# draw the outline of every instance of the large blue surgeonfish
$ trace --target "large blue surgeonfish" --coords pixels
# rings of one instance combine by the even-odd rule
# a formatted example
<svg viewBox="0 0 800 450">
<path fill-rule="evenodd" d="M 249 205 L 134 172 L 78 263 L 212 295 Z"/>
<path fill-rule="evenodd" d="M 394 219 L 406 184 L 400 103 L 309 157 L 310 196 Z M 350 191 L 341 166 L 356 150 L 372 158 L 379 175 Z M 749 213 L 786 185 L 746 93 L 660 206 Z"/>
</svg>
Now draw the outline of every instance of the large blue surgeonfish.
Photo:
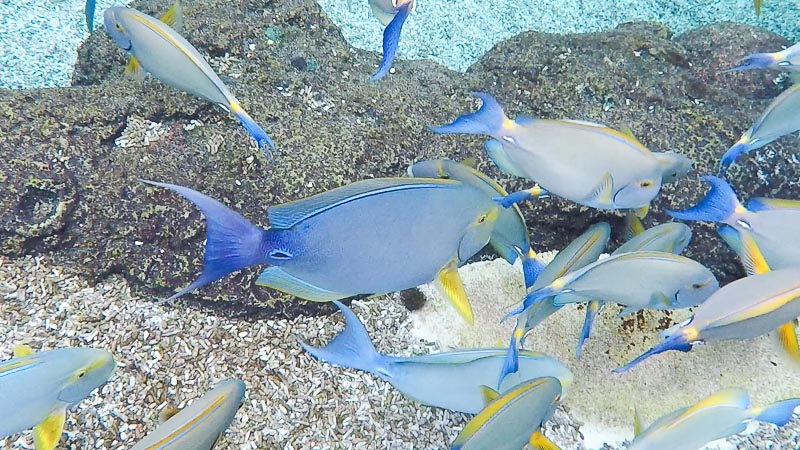
<svg viewBox="0 0 800 450">
<path fill-rule="evenodd" d="M 416 0 L 368 0 L 374 16 L 386 27 L 383 34 L 383 54 L 381 63 L 377 72 L 371 76 L 371 81 L 377 81 L 385 76 L 390 71 L 392 63 L 396 55 L 403 25 L 411 12 L 415 9 Z"/>
<path fill-rule="evenodd" d="M 644 146 L 631 136 L 598 124 L 583 121 L 534 119 L 518 117 L 514 120 L 508 118 L 494 97 L 485 93 L 475 93 L 484 102 L 477 112 L 461 116 L 449 125 L 429 128 L 436 133 L 486 134 L 495 138 L 487 142 L 486 151 L 498 167 L 505 172 L 534 181 L 547 191 L 585 206 L 601 209 L 637 209 L 644 213 L 649 204 L 659 191 L 662 183 L 662 169 L 659 160 Z"/>
<path fill-rule="evenodd" d="M 124 7 L 113 7 L 106 10 L 104 16 L 106 31 L 111 37 L 130 57 L 125 74 L 135 78 L 143 78 L 142 68 L 164 83 L 176 89 L 184 91 L 216 104 L 223 109 L 234 114 L 248 132 L 270 158 L 271 154 L 267 146 L 274 149 L 274 144 L 264 130 L 248 115 L 239 102 L 196 49 L 171 26 L 178 28 L 181 22 L 180 2 L 176 2 L 174 6 L 159 20 L 133 9 Z"/>
<path fill-rule="evenodd" d="M 15 357 L 0 363 L 0 438 L 6 437 L 33 428 L 35 450 L 53 450 L 60 440 L 66 417 L 67 409 L 89 396 L 92 391 L 108 381 L 116 365 L 111 353 L 103 349 L 87 348 L 65 348 L 35 353 L 28 347 L 18 346 L 14 352 Z"/>
<path fill-rule="evenodd" d="M 661 333 L 665 340 L 614 372 L 624 372 L 650 357 L 670 350 L 690 351 L 696 343 L 729 340 L 748 339 L 776 330 L 777 343 L 793 363 L 800 365 L 800 350 L 795 329 L 796 320 L 800 313 L 800 266 L 771 271 L 752 234 L 745 231 L 741 233 L 742 259 L 750 276 L 734 281 L 716 292 L 697 308 L 690 319 Z"/>
<path fill-rule="evenodd" d="M 501 209 L 489 242 L 492 247 L 510 264 L 514 264 L 519 257 L 522 261 L 526 287 L 530 287 L 536 280 L 544 265 L 531 248 L 528 231 L 522 214 L 517 204 L 510 207 Z M 466 183 L 477 187 L 486 193 L 488 197 L 505 196 L 509 194 L 498 183 L 479 171 L 465 164 L 446 159 L 438 159 L 416 162 L 408 168 L 408 175 L 415 177 L 452 179 Z"/>
<path fill-rule="evenodd" d="M 541 430 L 542 426 L 552 415 L 561 397 L 561 386 L 558 379 L 551 377 L 544 377 L 519 383 L 503 395 L 493 394 L 494 400 L 467 423 L 451 445 L 450 450 L 519 450 L 527 443 L 531 450 L 560 450 L 558 446 L 544 436 Z M 484 388 L 490 393 L 490 388 Z"/>
<path fill-rule="evenodd" d="M 711 175 L 703 178 L 711 184 L 711 189 L 696 206 L 681 211 L 667 210 L 668 214 L 677 219 L 686 220 L 715 222 L 726 224 L 718 231 L 737 253 L 741 254 L 740 234 L 744 232 L 750 233 L 767 262 L 773 270 L 800 265 L 800 201 L 779 199 L 751 198 L 746 208 L 742 205 L 730 185 L 723 179 Z"/>
<path fill-rule="evenodd" d="M 384 355 L 377 352 L 370 339 L 364 326 L 351 310 L 339 302 L 334 302 L 346 319 L 345 330 L 325 346 L 320 348 L 313 347 L 301 341 L 302 347 L 317 359 L 329 363 L 369 372 L 383 379 L 410 398 L 423 404 L 476 415 L 485 406 L 487 391 L 482 386 L 496 386 L 497 376 L 503 363 L 505 350 L 501 348 L 468 349 L 420 356 L 402 357 Z M 558 378 L 565 394 L 574 377 L 569 369 L 557 360 L 539 353 L 524 351 L 520 353 L 520 367 L 518 372 L 507 377 L 500 386 L 500 392 L 506 392 L 517 384 L 535 378 L 547 376 Z"/>
<path fill-rule="evenodd" d="M 800 43 L 799 43 L 778 52 L 754 53 L 749 55 L 739 60 L 735 67 L 722 71 L 724 73 L 768 68 L 793 72 L 800 72 Z"/>
<path fill-rule="evenodd" d="M 750 422 L 755 421 L 771 423 L 778 426 L 786 425 L 792 418 L 794 409 L 800 406 L 800 398 L 783 400 L 766 407 L 751 407 L 749 396 L 745 390 L 738 388 L 729 388 L 717 392 L 691 406 L 678 409 L 662 417 L 643 430 L 641 420 L 637 414 L 635 422 L 635 438 L 627 450 L 698 450 L 713 441 L 744 432 Z"/>
<path fill-rule="evenodd" d="M 200 398 L 195 400 L 188 406 L 180 410 L 169 411 L 168 415 L 162 415 L 164 421 L 153 431 L 136 444 L 131 450 L 211 450 L 232 422 L 243 401 L 246 388 L 244 381 L 229 379 L 220 382 Z"/>
<path fill-rule="evenodd" d="M 197 205 L 206 217 L 207 233 L 203 271 L 195 281 L 168 299 L 174 299 L 238 270 L 257 264 L 269 264 L 256 283 L 311 301 L 324 302 L 365 294 L 383 294 L 411 288 L 436 280 L 440 289 L 468 322 L 473 323 L 472 311 L 457 270 L 460 261 L 465 261 L 482 249 L 490 239 L 500 207 L 476 187 L 453 180 L 410 178 L 379 178 L 357 182 L 301 200 L 270 207 L 267 212 L 270 227 L 261 229 L 219 202 L 191 189 L 171 184 L 144 182 L 173 190 Z"/>
</svg>

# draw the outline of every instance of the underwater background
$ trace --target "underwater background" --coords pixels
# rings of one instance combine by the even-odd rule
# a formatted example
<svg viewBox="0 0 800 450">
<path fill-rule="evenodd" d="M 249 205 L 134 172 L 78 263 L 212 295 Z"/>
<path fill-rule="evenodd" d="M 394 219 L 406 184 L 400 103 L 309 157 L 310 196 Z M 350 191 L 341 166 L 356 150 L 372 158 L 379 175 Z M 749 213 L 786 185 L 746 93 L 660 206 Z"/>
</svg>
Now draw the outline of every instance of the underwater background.
<svg viewBox="0 0 800 450">
<path fill-rule="evenodd" d="M 207 103 L 148 78 L 137 82 L 124 78 L 125 56 L 103 30 L 103 9 L 123 3 L 97 1 L 93 34 L 87 32 L 83 1 L 8 1 L 0 5 L 0 183 L 0 361 L 10 358 L 17 343 L 37 349 L 90 346 L 110 349 L 118 363 L 113 379 L 69 412 L 60 448 L 129 448 L 157 426 L 160 411 L 168 405 L 182 407 L 222 379 L 236 377 L 248 385 L 244 404 L 216 449 L 446 449 L 472 416 L 416 404 L 373 375 L 316 361 L 297 346 L 296 337 L 320 346 L 342 330 L 342 320 L 332 305 L 308 302 L 255 285 L 256 269 L 245 269 L 168 306 L 152 304 L 192 281 L 203 261 L 204 224 L 200 212 L 179 197 L 145 187 L 138 178 L 171 182 L 203 191 L 263 226 L 265 208 L 368 178 L 405 175 L 410 163 L 432 158 L 475 159 L 475 166 L 512 192 L 529 187 L 528 181 L 501 172 L 487 157 L 479 136 L 441 137 L 425 127 L 445 123 L 479 105 L 469 92 L 486 91 L 498 98 L 509 115 L 587 120 L 630 129 L 647 148 L 689 155 L 696 163 L 685 179 L 663 187 L 644 222 L 646 227 L 672 220 L 664 210 L 694 206 L 708 188 L 699 176 L 716 172 L 720 157 L 793 80 L 775 70 L 720 74 L 750 52 L 775 51 L 800 41 L 800 1 L 766 0 L 757 16 L 750 1 L 536 1 L 420 1 L 406 23 L 392 72 L 378 82 L 368 81 L 380 63 L 382 26 L 372 15 L 366 0 L 184 1 L 183 33 L 278 144 L 274 162 L 269 160 L 236 122 Z M 569 305 L 536 329 L 524 346 L 557 357 L 575 373 L 575 383 L 543 433 L 564 449 L 624 448 L 633 435 L 634 405 L 648 422 L 724 387 L 744 386 L 758 405 L 800 395 L 800 372 L 777 354 L 768 336 L 701 346 L 689 353 L 667 353 L 622 376 L 610 371 L 654 345 L 659 332 L 689 317 L 690 311 L 644 311 L 618 319 L 616 306 L 606 307 L 579 361 L 574 352 L 585 309 Z M 418 355 L 462 348 L 507 346 L 513 324 L 499 322 L 526 294 L 521 271 L 487 248 L 459 270 L 475 313 L 475 325 L 466 325 L 432 286 L 353 302 L 379 352 L 391 355 Z M 555 197 L 521 205 L 535 251 L 550 257 L 595 222 L 609 222 L 613 232 L 607 254 L 623 242 L 623 214 L 592 209 Z M 795 133 L 737 160 L 727 177 L 741 197 L 800 198 L 800 166 Z M 693 239 L 685 254 L 710 267 L 722 285 L 745 275 L 737 258 L 708 223 L 692 223 Z M 781 428 L 766 425 L 711 447 L 795 449 L 800 445 L 800 420 Z M 167 1 L 134 1 L 127 5 L 157 17 L 170 6 Z M 31 448 L 30 431 L 0 440 L 0 448 Z"/>
</svg>

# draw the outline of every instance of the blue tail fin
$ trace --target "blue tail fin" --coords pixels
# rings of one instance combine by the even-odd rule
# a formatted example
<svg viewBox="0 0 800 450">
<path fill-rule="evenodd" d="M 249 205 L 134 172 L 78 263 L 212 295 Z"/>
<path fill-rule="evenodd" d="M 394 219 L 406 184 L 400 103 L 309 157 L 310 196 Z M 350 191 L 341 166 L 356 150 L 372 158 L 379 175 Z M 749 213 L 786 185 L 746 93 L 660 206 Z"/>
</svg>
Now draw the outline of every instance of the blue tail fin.
<svg viewBox="0 0 800 450">
<path fill-rule="evenodd" d="M 518 319 L 510 341 L 508 352 L 507 352 L 497 385 L 497 389 L 499 390 L 502 383 L 507 375 L 517 372 L 519 368 L 519 359 L 518 342 L 524 331 L 524 330 L 521 326 L 520 320 Z"/>
<path fill-rule="evenodd" d="M 594 300 L 587 303 L 586 310 L 585 319 L 576 349 L 576 359 L 580 359 L 582 354 L 582 349 L 586 339 L 590 336 L 594 321 L 602 305 L 598 300 Z"/>
<path fill-rule="evenodd" d="M 379 354 L 372 343 L 365 327 L 353 311 L 338 301 L 332 302 L 337 306 L 344 316 L 346 323 L 345 329 L 324 347 L 313 347 L 298 339 L 301 346 L 315 358 L 328 363 L 386 376 L 390 376 L 384 366 L 383 356 Z"/>
<path fill-rule="evenodd" d="M 763 422 L 768 422 L 780 426 L 786 425 L 793 417 L 793 411 L 800 406 L 800 398 L 794 398 L 781 401 L 767 407 L 762 408 L 755 420 Z"/>
<path fill-rule="evenodd" d="M 742 141 L 738 142 L 728 149 L 722 157 L 720 163 L 719 171 L 718 175 L 721 177 L 724 177 L 726 173 L 729 166 L 741 155 L 746 153 L 750 151 L 748 144 Z"/>
<path fill-rule="evenodd" d="M 626 372 L 639 363 L 650 357 L 667 351 L 676 350 L 686 352 L 690 351 L 692 348 L 692 344 L 687 339 L 684 333 L 678 333 L 672 335 L 664 341 L 658 344 L 649 350 L 633 360 L 624 366 L 617 368 L 612 371 L 615 373 L 622 373 Z"/>
<path fill-rule="evenodd" d="M 386 27 L 383 34 L 383 54 L 381 63 L 377 72 L 371 77 L 370 81 L 374 82 L 380 80 L 389 72 L 397 51 L 403 25 L 411 10 L 413 3 L 414 2 L 410 1 L 405 3 L 401 6 L 393 19 Z"/>
<path fill-rule="evenodd" d="M 522 305 L 509 313 L 503 318 L 503 321 L 511 317 L 519 315 L 523 313 L 527 309 L 549 297 L 554 295 L 555 291 L 549 286 L 545 286 L 535 291 L 528 293 L 524 299 Z"/>
<path fill-rule="evenodd" d="M 775 60 L 771 53 L 754 53 L 743 58 L 738 61 L 737 66 L 722 71 L 719 73 L 725 73 L 742 71 L 766 68 L 771 66 Z"/>
<path fill-rule="evenodd" d="M 667 210 L 668 214 L 677 219 L 697 221 L 724 222 L 739 208 L 743 208 L 731 186 L 724 180 L 720 178 L 712 176 L 706 176 L 702 178 L 711 184 L 711 189 L 705 197 L 698 205 L 681 211 Z"/>
<path fill-rule="evenodd" d="M 502 129 L 504 122 L 507 118 L 500 105 L 493 96 L 487 93 L 476 92 L 472 94 L 482 100 L 482 105 L 476 112 L 463 115 L 458 118 L 452 123 L 438 127 L 428 127 L 431 131 L 441 134 L 456 134 L 460 133 L 469 134 L 482 134 L 493 135 Z"/>
<path fill-rule="evenodd" d="M 85 16 L 87 27 L 90 34 L 93 30 L 93 24 L 96 5 L 96 0 L 87 0 L 85 6 Z"/>
<path fill-rule="evenodd" d="M 264 130 L 238 105 L 231 105 L 231 109 L 244 128 L 256 141 L 259 146 L 265 153 L 272 162 L 273 158 L 272 152 L 268 149 L 275 150 L 275 146 L 273 142 Z M 269 149 L 265 145 L 269 147 Z"/>
<path fill-rule="evenodd" d="M 526 289 L 529 289 L 535 283 L 545 266 L 545 264 L 533 251 L 529 250 L 528 254 L 521 258 Z"/>
<path fill-rule="evenodd" d="M 179 194 L 196 205 L 206 217 L 206 239 L 203 269 L 199 277 L 187 287 L 159 303 L 168 302 L 238 270 L 254 265 L 267 262 L 265 244 L 269 232 L 251 224 L 248 220 L 219 202 L 199 192 L 178 185 L 141 180 L 144 183 L 169 189 Z"/>
</svg>

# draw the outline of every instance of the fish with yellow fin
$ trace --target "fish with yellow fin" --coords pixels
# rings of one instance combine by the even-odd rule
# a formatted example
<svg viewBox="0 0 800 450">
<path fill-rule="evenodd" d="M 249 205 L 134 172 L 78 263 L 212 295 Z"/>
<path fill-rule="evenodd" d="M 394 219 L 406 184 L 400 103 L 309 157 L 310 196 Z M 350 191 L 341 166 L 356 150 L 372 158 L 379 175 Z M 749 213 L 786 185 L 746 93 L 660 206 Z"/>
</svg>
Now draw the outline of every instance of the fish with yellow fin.
<svg viewBox="0 0 800 450">
<path fill-rule="evenodd" d="M 57 446 L 62 434 L 68 408 L 89 396 L 92 391 L 108 381 L 114 371 L 116 364 L 111 353 L 106 350 L 93 348 L 65 348 L 40 352 L 35 352 L 26 346 L 17 346 L 14 351 L 14 358 L 0 363 L 0 438 L 8 436 L 33 428 L 34 446 L 36 450 L 52 450 Z"/>
</svg>

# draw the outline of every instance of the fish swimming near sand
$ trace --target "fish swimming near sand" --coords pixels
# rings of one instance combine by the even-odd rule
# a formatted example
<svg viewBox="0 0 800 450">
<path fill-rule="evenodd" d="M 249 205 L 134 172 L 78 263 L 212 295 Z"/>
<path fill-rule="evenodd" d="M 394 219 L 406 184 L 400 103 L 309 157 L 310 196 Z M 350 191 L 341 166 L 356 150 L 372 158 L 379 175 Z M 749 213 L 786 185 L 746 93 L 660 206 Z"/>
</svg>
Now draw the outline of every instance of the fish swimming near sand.
<svg viewBox="0 0 800 450">
<path fill-rule="evenodd" d="M 107 350 L 92 348 L 65 348 L 34 353 L 29 347 L 17 346 L 12 359 L 0 363 L 0 438 L 5 437 L 33 428 L 34 445 L 36 450 L 53 450 L 60 440 L 68 408 L 88 397 L 92 391 L 108 381 L 116 365 L 112 355 Z"/>
<path fill-rule="evenodd" d="M 766 407 L 751 407 L 748 392 L 739 388 L 729 388 L 717 392 L 689 407 L 684 407 L 662 417 L 641 432 L 642 424 L 637 414 L 635 424 L 635 438 L 627 450 L 698 450 L 713 441 L 744 432 L 751 421 L 770 423 L 779 426 L 784 426 L 792 419 L 794 410 L 800 406 L 800 399 L 796 398 L 780 401 Z"/>
<path fill-rule="evenodd" d="M 519 257 L 522 261 L 526 287 L 530 287 L 536 280 L 544 265 L 531 248 L 528 231 L 522 214 L 517 204 L 510 207 L 500 209 L 494 229 L 488 243 L 512 266 Z M 490 198 L 509 195 L 505 189 L 496 182 L 481 172 L 465 164 L 445 159 L 439 159 L 416 162 L 408 168 L 408 175 L 414 177 L 453 179 L 475 186 L 486 193 Z"/>
<path fill-rule="evenodd" d="M 502 395 L 492 393 L 493 400 L 471 420 L 467 423 L 451 445 L 450 450 L 520 450 L 526 443 L 534 450 L 560 450 L 557 446 L 543 435 L 541 429 L 543 425 L 552 415 L 560 399 L 561 393 L 561 386 L 557 378 L 543 377 L 521 383 Z M 488 388 L 484 388 L 488 392 L 492 391 Z"/>
<path fill-rule="evenodd" d="M 751 54 L 739 60 L 736 66 L 722 71 L 724 73 L 751 70 L 762 69 L 766 68 L 794 72 L 800 71 L 800 43 L 799 43 L 778 52 L 756 53 Z"/>
<path fill-rule="evenodd" d="M 135 445 L 131 450 L 211 450 L 232 422 L 243 401 L 246 388 L 245 383 L 239 380 L 229 379 L 221 381 L 204 395 L 179 411 L 171 411 L 159 426 Z"/>
<path fill-rule="evenodd" d="M 149 184 L 173 190 L 199 207 L 206 217 L 207 233 L 203 271 L 195 281 L 165 301 L 174 299 L 238 270 L 257 264 L 268 264 L 256 283 L 311 301 L 326 302 L 363 294 L 383 294 L 411 288 L 433 281 L 467 321 L 472 324 L 472 311 L 457 268 L 460 261 L 465 261 L 482 249 L 489 241 L 500 207 L 478 188 L 453 180 L 414 178 L 379 178 L 357 182 L 304 199 L 268 208 L 269 229 L 259 228 L 221 203 L 194 190 L 176 185 L 143 181 Z"/>
<path fill-rule="evenodd" d="M 126 74 L 135 78 L 141 78 L 144 70 L 166 84 L 178 90 L 184 91 L 216 104 L 223 109 L 233 113 L 247 131 L 271 159 L 270 148 L 274 150 L 274 144 L 264 130 L 253 120 L 199 52 L 184 38 L 169 25 L 178 25 L 181 21 L 180 2 L 176 2 L 174 6 L 159 20 L 131 8 L 121 7 L 113 7 L 106 10 L 104 16 L 106 31 L 116 43 L 120 47 L 130 55 Z"/>
<path fill-rule="evenodd" d="M 474 93 L 483 103 L 477 112 L 461 116 L 449 125 L 429 128 L 436 133 L 448 134 L 459 133 L 491 135 L 493 139 L 487 142 L 486 151 L 500 169 L 507 173 L 534 181 L 546 191 L 585 206 L 601 209 L 637 209 L 645 211 L 650 202 L 658 193 L 662 183 L 662 170 L 658 159 L 644 146 L 630 136 L 599 124 L 581 121 L 533 119 L 520 117 L 510 121 L 495 98 L 485 93 Z"/>
<path fill-rule="evenodd" d="M 671 210 L 666 211 L 674 218 L 684 220 L 716 222 L 726 224 L 729 228 L 723 227 L 719 231 L 739 254 L 741 245 L 733 241 L 739 241 L 741 232 L 747 232 L 751 235 L 770 267 L 775 270 L 800 265 L 800 200 L 753 198 L 748 203 L 746 209 L 740 202 L 732 188 L 725 180 L 712 176 L 702 178 L 711 185 L 711 189 L 696 206 L 681 211 Z"/>
<path fill-rule="evenodd" d="M 721 159 L 718 175 L 723 176 L 729 167 L 740 156 L 758 149 L 782 137 L 800 130 L 800 84 L 795 84 L 776 97 L 749 129 L 744 133 L 738 141 L 725 152 Z"/>
<path fill-rule="evenodd" d="M 414 10 L 416 4 L 416 0 L 369 0 L 373 14 L 385 27 L 383 35 L 383 54 L 381 63 L 377 72 L 371 76 L 371 81 L 377 81 L 384 77 L 390 71 L 392 63 L 396 55 L 403 26 L 410 13 Z"/>
<path fill-rule="evenodd" d="M 388 382 L 408 397 L 425 405 L 473 414 L 483 410 L 485 403 L 485 391 L 482 386 L 496 386 L 497 376 L 503 363 L 505 349 L 499 348 L 467 349 L 421 356 L 399 357 L 379 354 L 373 345 L 363 324 L 351 310 L 339 302 L 334 302 L 346 319 L 345 330 L 324 347 L 317 348 L 300 341 L 301 346 L 314 357 L 324 362 L 369 372 Z M 499 388 L 502 393 L 519 383 L 535 378 L 548 376 L 557 378 L 566 395 L 567 387 L 571 385 L 573 376 L 569 369 L 555 359 L 540 353 L 525 351 L 520 353 L 520 370 L 505 379 Z"/>
</svg>

